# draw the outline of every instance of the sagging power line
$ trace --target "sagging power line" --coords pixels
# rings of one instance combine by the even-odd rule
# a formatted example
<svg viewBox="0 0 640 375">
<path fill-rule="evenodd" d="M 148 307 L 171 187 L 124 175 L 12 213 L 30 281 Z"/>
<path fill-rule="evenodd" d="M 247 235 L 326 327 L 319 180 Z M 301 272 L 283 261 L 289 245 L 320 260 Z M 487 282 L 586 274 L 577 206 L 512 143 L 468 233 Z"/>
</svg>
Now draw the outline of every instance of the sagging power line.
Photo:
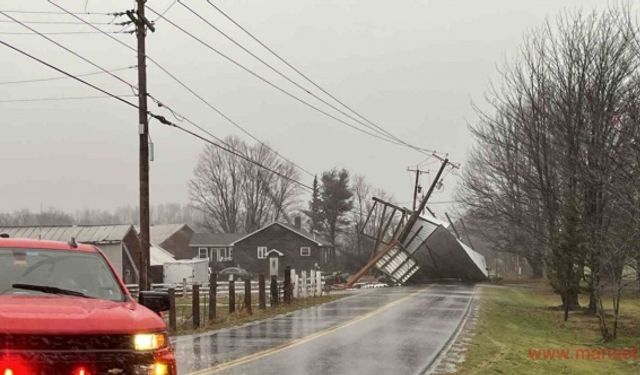
<svg viewBox="0 0 640 375">
<path fill-rule="evenodd" d="M 206 2 L 261 46 L 283 63 L 323 93 L 340 105 L 384 134 L 410 148 L 420 152 L 436 153 L 436 150 L 430 150 L 418 147 L 404 141 L 391 133 L 383 127 L 375 123 L 364 116 L 325 89 L 296 67 L 290 63 L 279 54 L 272 49 L 225 12 L 219 7 L 214 4 L 209 0 Z M 198 16 L 200 18 L 202 17 L 184 4 L 178 0 L 181 4 Z M 212 27 L 229 38 L 226 34 L 214 26 L 207 22 Z"/>
<path fill-rule="evenodd" d="M 168 18 L 162 15 L 161 19 L 170 24 L 188 36 L 225 59 L 276 90 L 310 108 L 324 115 L 353 129 L 362 133 L 392 144 L 401 145 L 401 143 L 375 133 L 370 132 L 346 121 L 330 113 L 284 89 L 232 58 L 211 45 Z M 156 14 L 160 15 L 160 13 L 148 6 L 146 8 Z"/>
<path fill-rule="evenodd" d="M 177 2 L 203 22 L 222 35 L 228 40 L 264 65 L 284 79 L 298 88 L 329 107 L 353 121 L 384 137 L 388 137 L 388 134 L 368 124 L 346 112 L 329 102 L 303 86 L 263 59 L 238 42 L 222 30 L 214 25 L 200 14 L 181 1 Z"/>
</svg>

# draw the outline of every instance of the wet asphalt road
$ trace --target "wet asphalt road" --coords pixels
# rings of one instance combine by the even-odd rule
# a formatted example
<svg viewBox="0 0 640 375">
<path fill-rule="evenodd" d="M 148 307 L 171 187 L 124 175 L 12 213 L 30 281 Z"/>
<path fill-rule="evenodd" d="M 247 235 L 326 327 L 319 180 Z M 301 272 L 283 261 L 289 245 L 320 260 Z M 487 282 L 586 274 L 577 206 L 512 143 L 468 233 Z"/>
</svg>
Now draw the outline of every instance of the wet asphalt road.
<svg viewBox="0 0 640 375">
<path fill-rule="evenodd" d="M 305 374 L 417 374 L 423 372 L 456 330 L 473 295 L 473 286 L 465 285 L 429 285 L 431 286 L 373 289 L 320 306 L 295 312 L 288 315 L 242 327 L 205 334 L 179 337 L 174 342 L 180 375 L 191 374 Z"/>
</svg>

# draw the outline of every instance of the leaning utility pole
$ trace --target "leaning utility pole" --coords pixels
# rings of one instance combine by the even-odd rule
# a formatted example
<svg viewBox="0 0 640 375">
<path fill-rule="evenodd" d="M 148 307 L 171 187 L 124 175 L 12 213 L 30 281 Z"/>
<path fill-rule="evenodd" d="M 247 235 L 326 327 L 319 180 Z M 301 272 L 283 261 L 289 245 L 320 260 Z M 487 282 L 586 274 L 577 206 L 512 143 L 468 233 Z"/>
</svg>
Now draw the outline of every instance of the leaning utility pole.
<svg viewBox="0 0 640 375">
<path fill-rule="evenodd" d="M 150 259 L 150 225 L 149 192 L 149 136 L 147 98 L 146 65 L 146 55 L 145 46 L 146 28 L 148 27 L 151 31 L 155 31 L 152 23 L 147 20 L 145 16 L 145 0 L 137 0 L 137 8 L 136 12 L 128 11 L 126 13 L 136 27 L 137 42 L 138 82 L 139 116 L 139 206 L 140 219 L 139 226 L 140 230 L 139 239 L 140 243 L 139 266 L 139 291 L 150 289 L 149 279 Z"/>
</svg>

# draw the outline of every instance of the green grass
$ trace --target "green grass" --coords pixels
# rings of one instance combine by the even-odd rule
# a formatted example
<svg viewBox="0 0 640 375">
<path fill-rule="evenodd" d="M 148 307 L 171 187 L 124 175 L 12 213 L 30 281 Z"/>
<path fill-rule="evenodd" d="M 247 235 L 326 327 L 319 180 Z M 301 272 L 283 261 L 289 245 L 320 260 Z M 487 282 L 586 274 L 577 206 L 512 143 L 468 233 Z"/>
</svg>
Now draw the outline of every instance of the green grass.
<svg viewBox="0 0 640 375">
<path fill-rule="evenodd" d="M 640 374 L 640 362 L 631 360 L 582 360 L 578 359 L 534 360 L 529 357 L 529 349 L 552 349 L 607 348 L 640 347 L 640 299 L 637 295 L 626 297 L 621 306 L 622 318 L 617 340 L 606 344 L 601 341 L 596 317 L 586 316 L 582 311 L 572 312 L 568 322 L 563 322 L 563 314 L 559 307 L 559 297 L 555 295 L 543 284 L 506 286 L 484 286 L 479 319 L 475 329 L 476 334 L 469 346 L 465 362 L 460 366 L 457 374 Z M 586 297 L 580 301 L 583 305 L 587 302 Z"/>
<path fill-rule="evenodd" d="M 236 312 L 231 314 L 228 311 L 228 304 L 221 306 L 217 305 L 217 318 L 212 322 L 207 321 L 207 309 L 201 302 L 201 327 L 197 329 L 193 328 L 191 319 L 191 305 L 180 307 L 177 308 L 177 316 L 185 318 L 182 323 L 178 322 L 177 332 L 172 334 L 177 335 L 199 333 L 237 326 L 254 321 L 267 319 L 290 312 L 329 302 L 347 295 L 341 295 L 327 295 L 315 297 L 302 298 L 294 299 L 291 304 L 283 304 L 273 307 L 268 307 L 264 310 L 259 309 L 257 305 L 252 307 L 252 314 L 248 314 L 241 305 L 237 305 Z M 241 304 L 241 300 L 235 300 Z"/>
</svg>

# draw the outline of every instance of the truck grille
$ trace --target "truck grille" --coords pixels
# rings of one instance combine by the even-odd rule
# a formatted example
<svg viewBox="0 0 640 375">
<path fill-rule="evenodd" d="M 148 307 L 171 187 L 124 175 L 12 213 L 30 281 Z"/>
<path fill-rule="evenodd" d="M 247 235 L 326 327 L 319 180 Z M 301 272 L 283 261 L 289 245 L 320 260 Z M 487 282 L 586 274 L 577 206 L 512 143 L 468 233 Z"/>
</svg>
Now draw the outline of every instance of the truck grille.
<svg viewBox="0 0 640 375">
<path fill-rule="evenodd" d="M 89 374 L 96 375 L 146 375 L 150 373 L 149 369 L 154 360 L 152 353 L 119 352 L 79 352 L 65 351 L 61 352 L 39 351 L 28 351 L 24 352 L 12 353 L 4 357 L 0 353 L 0 364 L 3 360 L 9 363 L 21 363 L 28 367 L 28 375 L 73 375 L 79 367 L 86 369 Z"/>
<path fill-rule="evenodd" d="M 133 350 L 133 337 L 130 335 L 15 335 L 5 334 L 0 336 L 0 349 L 23 350 L 44 350 L 48 351 L 71 350 Z"/>
</svg>

